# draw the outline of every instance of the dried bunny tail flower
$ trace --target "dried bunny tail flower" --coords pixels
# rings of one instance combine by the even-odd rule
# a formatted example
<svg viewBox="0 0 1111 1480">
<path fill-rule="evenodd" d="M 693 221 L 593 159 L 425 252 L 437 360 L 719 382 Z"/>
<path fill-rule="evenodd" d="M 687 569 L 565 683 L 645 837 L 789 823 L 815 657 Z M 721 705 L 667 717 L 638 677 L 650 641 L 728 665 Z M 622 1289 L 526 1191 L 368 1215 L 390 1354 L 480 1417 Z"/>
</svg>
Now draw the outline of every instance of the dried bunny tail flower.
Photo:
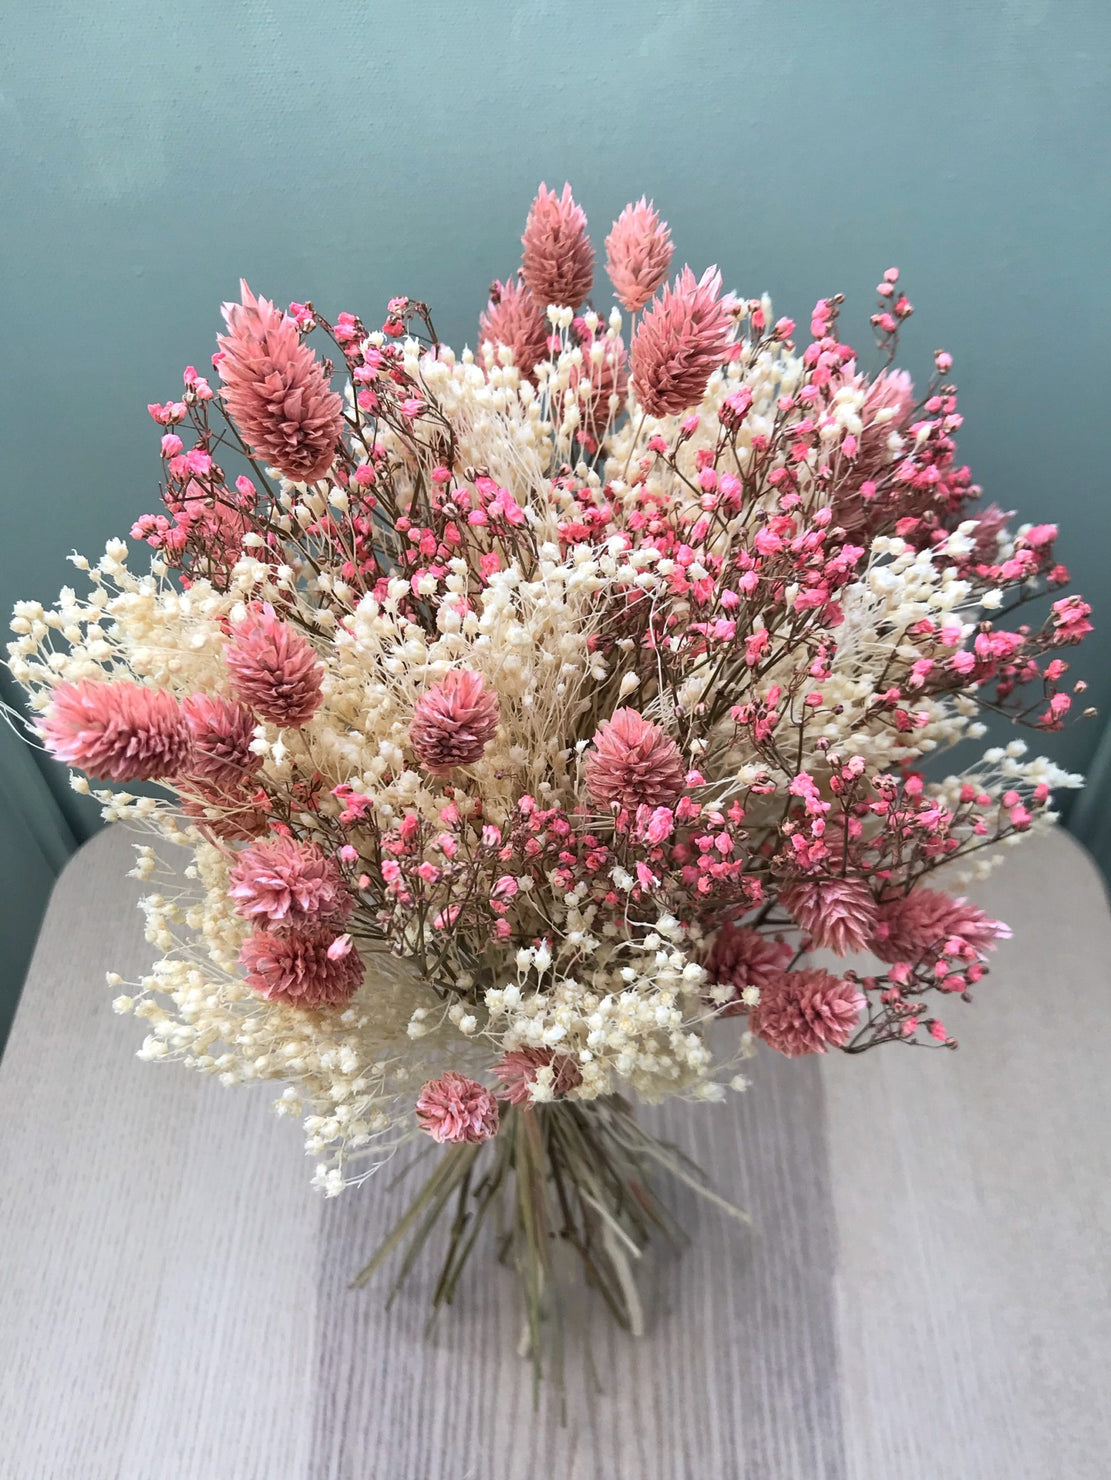
<svg viewBox="0 0 1111 1480">
<path fill-rule="evenodd" d="M 955 898 L 941 891 L 919 888 L 904 896 L 880 906 L 878 921 L 869 946 L 885 962 L 905 961 L 914 964 L 927 955 L 952 955 L 967 959 L 980 957 L 1011 935 L 1010 928 L 961 898 Z"/>
<path fill-rule="evenodd" d="M 277 1000 L 305 1008 L 336 1007 L 347 1003 L 362 984 L 364 970 L 360 957 L 345 935 L 333 939 L 314 933 L 277 934 L 269 931 L 257 931 L 244 942 L 239 957 L 247 985 L 268 1000 Z"/>
<path fill-rule="evenodd" d="M 312 928 L 340 924 L 350 916 L 354 903 L 345 887 L 338 865 L 317 844 L 298 841 L 290 837 L 277 837 L 243 849 L 231 871 L 229 895 L 239 913 L 250 920 L 262 916 L 273 930 Z"/>
<path fill-rule="evenodd" d="M 343 430 L 342 399 L 329 387 L 327 370 L 301 338 L 296 322 L 265 299 L 257 299 L 241 280 L 241 302 L 222 305 L 228 333 L 217 337 L 221 352 L 218 367 L 224 386 L 224 404 L 252 451 L 276 465 L 286 478 L 308 483 L 325 475 L 332 465 Z"/>
<path fill-rule="evenodd" d="M 542 183 L 531 207 L 522 239 L 523 253 L 521 272 L 526 286 L 536 303 L 544 310 L 549 304 L 577 308 L 589 295 L 593 281 L 594 252 L 588 236 L 586 215 L 573 199 L 569 184 L 565 184 L 561 197 Z"/>
<path fill-rule="evenodd" d="M 687 265 L 673 282 L 648 308 L 637 329 L 631 348 L 632 375 L 638 403 L 652 416 L 676 415 L 701 401 L 711 374 L 719 367 L 725 355 L 732 326 L 721 294 L 721 276 L 716 268 L 709 268 L 698 281 Z"/>
<path fill-rule="evenodd" d="M 872 892 L 863 881 L 833 876 L 799 880 L 783 887 L 778 900 L 809 935 L 814 948 L 830 950 L 841 956 L 866 950 L 876 927 L 877 911 Z"/>
<path fill-rule="evenodd" d="M 496 281 L 491 285 L 490 300 L 480 319 L 480 337 L 482 341 L 504 346 L 512 350 L 514 364 L 524 377 L 532 378 L 536 365 L 548 357 L 548 327 L 544 312 L 522 282 L 509 280 L 505 282 Z"/>
<path fill-rule="evenodd" d="M 174 778 L 189 764 L 193 741 L 186 718 L 176 697 L 163 690 L 121 680 L 83 680 L 57 684 L 52 691 L 50 708 L 39 729 L 46 747 L 55 758 L 98 779 L 122 782 Z"/>
<path fill-rule="evenodd" d="M 324 669 L 308 641 L 292 627 L 278 619 L 272 606 L 266 604 L 249 610 L 244 618 L 232 628 L 223 654 L 238 694 L 261 718 L 283 727 L 295 727 L 307 723 L 319 707 Z"/>
<path fill-rule="evenodd" d="M 655 807 L 672 805 L 683 791 L 686 774 L 682 756 L 676 743 L 658 724 L 647 720 L 636 710 L 624 708 L 615 711 L 611 719 L 602 723 L 594 736 L 585 764 L 585 780 L 589 796 L 598 805 L 633 810 L 640 806 Z"/>
<path fill-rule="evenodd" d="M 419 1128 L 439 1143 L 479 1143 L 496 1135 L 499 1122 L 498 1104 L 494 1094 L 480 1083 L 458 1072 L 450 1070 L 424 1085 L 415 1107 Z"/>
<path fill-rule="evenodd" d="M 638 202 L 626 205 L 615 222 L 606 241 L 607 256 L 606 269 L 614 287 L 617 299 L 629 313 L 639 312 L 665 281 L 674 250 L 667 224 L 661 220 L 653 204 L 642 196 Z"/>
<path fill-rule="evenodd" d="M 515 1106 L 525 1106 L 534 1103 L 534 1095 L 530 1087 L 538 1084 L 538 1070 L 551 1070 L 550 1074 L 539 1081 L 544 1099 L 559 1099 L 582 1084 L 582 1074 L 574 1060 L 567 1055 L 559 1055 L 550 1049 L 526 1048 L 508 1051 L 495 1065 L 493 1071 L 503 1087 L 500 1097 Z"/>
<path fill-rule="evenodd" d="M 749 1011 L 741 996 L 746 987 L 763 988 L 785 970 L 793 953 L 789 943 L 765 935 L 755 929 L 726 923 L 717 932 L 710 950 L 703 963 L 709 983 L 730 986 L 735 995 L 722 1011 L 722 1016 L 731 1016 Z"/>
<path fill-rule="evenodd" d="M 251 751 L 250 747 L 258 720 L 253 711 L 241 702 L 197 692 L 182 700 L 182 707 L 193 738 L 193 750 L 189 762 L 189 777 L 218 789 L 228 789 L 244 784 L 261 766 L 262 758 Z"/>
<path fill-rule="evenodd" d="M 847 1043 L 866 1005 L 863 995 L 854 983 L 834 977 L 820 968 L 781 972 L 762 987 L 759 1004 L 751 1011 L 750 1024 L 752 1030 L 775 1050 L 789 1057 L 828 1051 L 828 1047 L 842 1047 Z"/>
<path fill-rule="evenodd" d="M 416 702 L 409 731 L 411 743 L 422 767 L 433 774 L 445 774 L 457 766 L 474 764 L 480 759 L 488 742 L 494 737 L 499 720 L 498 695 L 487 686 L 482 675 L 469 669 L 451 669 L 443 679 L 430 687 Z"/>
</svg>

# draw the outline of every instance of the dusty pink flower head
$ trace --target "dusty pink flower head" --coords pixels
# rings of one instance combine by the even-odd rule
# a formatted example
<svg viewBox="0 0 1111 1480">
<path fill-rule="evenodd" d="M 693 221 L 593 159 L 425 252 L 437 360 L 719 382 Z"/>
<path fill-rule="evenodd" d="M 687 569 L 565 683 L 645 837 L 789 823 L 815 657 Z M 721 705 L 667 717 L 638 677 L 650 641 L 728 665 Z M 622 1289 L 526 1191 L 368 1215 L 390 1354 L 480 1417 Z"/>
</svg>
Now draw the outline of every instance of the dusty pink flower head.
<svg viewBox="0 0 1111 1480">
<path fill-rule="evenodd" d="M 718 930 L 704 964 L 710 983 L 730 985 L 734 990 L 734 999 L 722 1011 L 722 1016 L 731 1016 L 749 1011 L 740 998 L 744 987 L 753 986 L 761 989 L 785 969 L 792 955 L 791 946 L 750 928 L 726 923 Z"/>
<path fill-rule="evenodd" d="M 574 1060 L 568 1055 L 556 1055 L 552 1049 L 526 1048 L 508 1051 L 494 1067 L 494 1073 L 504 1086 L 501 1097 L 514 1106 L 530 1105 L 533 1101 L 528 1088 L 535 1079 L 537 1070 L 549 1066 L 553 1069 L 552 1092 L 554 1098 L 561 1098 L 582 1083 L 582 1074 Z"/>
<path fill-rule="evenodd" d="M 572 197 L 568 183 L 559 197 L 542 183 L 531 207 L 522 239 L 523 253 L 521 272 L 527 289 L 543 313 L 550 304 L 577 308 L 589 295 L 593 280 L 594 254 L 587 232 L 587 217 Z"/>
<path fill-rule="evenodd" d="M 238 694 L 261 718 L 283 727 L 298 727 L 310 720 L 320 704 L 323 668 L 309 642 L 292 627 L 278 619 L 270 604 L 250 609 L 244 619 L 233 626 L 223 652 Z"/>
<path fill-rule="evenodd" d="M 847 1042 L 866 1004 L 862 994 L 854 983 L 839 979 L 819 968 L 782 972 L 762 987 L 759 1005 L 751 1011 L 750 1024 L 754 1032 L 774 1049 L 790 1058 L 825 1051 L 830 1047 L 841 1047 Z"/>
<path fill-rule="evenodd" d="M 450 1070 L 424 1085 L 416 1104 L 418 1127 L 439 1143 L 478 1143 L 497 1135 L 499 1116 L 497 1100 L 492 1092 L 480 1083 L 460 1073 Z"/>
<path fill-rule="evenodd" d="M 222 354 L 219 364 L 225 405 L 252 451 L 277 466 L 285 478 L 308 483 L 323 476 L 331 468 L 343 428 L 341 397 L 330 389 L 325 368 L 301 337 L 295 321 L 265 299 L 257 299 L 241 281 L 241 302 L 222 305 L 228 333 L 217 337 Z"/>
<path fill-rule="evenodd" d="M 480 340 L 512 348 L 514 364 L 523 376 L 532 378 L 535 366 L 548 356 L 548 327 L 543 308 L 539 307 L 526 286 L 522 282 L 510 280 L 506 282 L 495 281 L 491 288 L 491 298 L 480 318 Z"/>
<path fill-rule="evenodd" d="M 635 203 L 627 204 L 615 222 L 606 241 L 607 257 L 606 268 L 620 303 L 630 313 L 638 312 L 665 281 L 674 249 L 667 224 L 661 221 L 654 205 L 643 196 Z"/>
<path fill-rule="evenodd" d="M 881 906 L 877 925 L 870 944 L 876 955 L 886 962 L 905 961 L 914 964 L 927 955 L 953 955 L 967 959 L 981 956 L 1011 934 L 1009 927 L 968 903 L 964 898 L 955 898 L 941 891 L 919 888 L 907 895 Z"/>
<path fill-rule="evenodd" d="M 723 362 L 732 326 L 721 293 L 721 277 L 716 268 L 709 268 L 698 281 L 687 265 L 672 285 L 666 288 L 645 312 L 634 337 L 631 349 L 632 372 L 638 403 L 653 417 L 679 413 L 700 402 L 711 374 Z"/>
<path fill-rule="evenodd" d="M 610 337 L 602 333 L 593 335 L 581 318 L 574 321 L 573 328 L 582 352 L 582 365 L 570 369 L 567 400 L 578 406 L 581 418 L 579 435 L 598 439 L 610 421 L 612 397 L 624 400 L 628 383 L 627 355 L 624 343 L 620 336 Z M 554 415 L 557 425 L 566 413 L 564 397 L 553 391 Z M 593 354 L 595 344 L 602 346 L 602 359 L 596 363 Z"/>
<path fill-rule="evenodd" d="M 487 686 L 482 674 L 466 669 L 453 669 L 417 699 L 409 731 L 410 739 L 420 764 L 432 774 L 445 774 L 455 767 L 477 763 L 496 731 L 499 719 L 498 695 Z"/>
<path fill-rule="evenodd" d="M 346 1004 L 362 984 L 364 969 L 358 953 L 342 935 L 334 940 L 316 933 L 295 932 L 286 934 L 258 930 L 244 942 L 239 957 L 247 985 L 269 1000 L 278 1000 L 304 1008 L 337 1007 Z"/>
<path fill-rule="evenodd" d="M 47 748 L 57 759 L 98 779 L 125 782 L 175 777 L 188 764 L 193 742 L 183 710 L 175 697 L 166 691 L 122 680 L 83 680 L 57 684 L 52 691 L 50 708 L 39 728 Z"/>
<path fill-rule="evenodd" d="M 834 876 L 801 879 L 784 887 L 779 894 L 779 901 L 810 936 L 813 947 L 830 950 L 841 956 L 866 949 L 874 933 L 877 915 L 875 902 L 871 891 L 863 881 Z"/>
<path fill-rule="evenodd" d="M 892 461 L 895 455 L 888 449 L 892 432 L 904 433 L 915 402 L 913 380 L 907 371 L 899 369 L 884 369 L 879 372 L 868 387 L 861 411 L 863 426 L 860 442 L 860 461 L 876 469 Z"/>
<path fill-rule="evenodd" d="M 177 783 L 180 806 L 184 815 L 212 835 L 228 841 L 247 841 L 267 833 L 273 816 L 266 806 L 265 791 L 247 786 L 224 787 L 191 782 L 190 778 L 181 778 Z"/>
<path fill-rule="evenodd" d="M 595 734 L 586 758 L 585 777 L 588 794 L 596 804 L 607 807 L 616 806 L 633 812 L 641 805 L 653 808 L 672 805 L 684 790 L 686 771 L 677 743 L 657 724 L 647 720 L 636 710 L 624 708 L 615 711 L 611 719 L 602 723 Z"/>
<path fill-rule="evenodd" d="M 353 902 L 345 887 L 337 864 L 316 845 L 281 836 L 244 848 L 231 871 L 229 895 L 235 902 L 237 911 L 246 918 L 264 917 L 271 930 L 319 929 L 324 925 L 340 925 L 352 912 Z"/>
<path fill-rule="evenodd" d="M 261 766 L 262 758 L 250 750 L 257 719 L 252 709 L 236 701 L 197 692 L 184 698 L 182 706 L 193 740 L 193 748 L 188 767 L 190 777 L 217 788 L 232 789 L 242 786 Z"/>
</svg>

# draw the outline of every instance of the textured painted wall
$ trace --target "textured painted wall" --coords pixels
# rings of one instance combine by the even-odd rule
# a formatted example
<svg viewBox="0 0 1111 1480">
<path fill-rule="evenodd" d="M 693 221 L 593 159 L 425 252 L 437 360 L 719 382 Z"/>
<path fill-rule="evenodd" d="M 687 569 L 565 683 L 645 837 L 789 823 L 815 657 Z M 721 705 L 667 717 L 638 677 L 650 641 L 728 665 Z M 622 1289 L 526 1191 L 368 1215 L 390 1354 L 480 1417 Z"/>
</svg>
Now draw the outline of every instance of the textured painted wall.
<svg viewBox="0 0 1111 1480">
<path fill-rule="evenodd" d="M 426 0 L 423 5 L 283 0 L 114 0 L 82 5 L 39 3 L 10 8 L 0 60 L 0 250 L 4 293 L 0 405 L 0 604 L 31 595 L 47 600 L 70 575 L 66 550 L 94 551 L 157 501 L 157 441 L 143 408 L 177 389 L 182 365 L 210 355 L 220 304 L 241 276 L 281 302 L 296 296 L 373 315 L 397 291 L 428 299 L 446 339 L 471 338 L 490 276 L 512 271 L 522 219 L 538 180 L 571 180 L 600 237 L 629 196 L 651 193 L 672 225 L 679 255 L 699 269 L 715 259 L 737 291 L 771 291 L 779 310 L 803 319 L 819 293 L 850 294 L 844 325 L 864 343 L 877 272 L 895 262 L 919 311 L 905 338 L 907 365 L 924 374 L 936 345 L 952 349 L 968 422 L 962 448 L 991 497 L 1023 514 L 1062 521 L 1061 552 L 1111 631 L 1111 591 L 1103 572 L 1111 519 L 1107 472 L 1104 351 L 1111 323 L 1104 276 L 1111 210 L 1111 11 L 1105 0 L 939 0 L 919 8 L 858 0 L 591 0 Z M 12 884 L 24 886 L 24 835 L 5 817 L 0 852 L 10 994 L 33 935 L 35 907 L 12 908 Z M 47 775 L 77 836 L 95 823 L 50 766 Z M 1105 645 L 1085 658 L 1095 701 L 1111 693 Z M 1060 752 L 1079 767 L 1098 739 L 1091 724 L 1072 731 Z M 30 793 L 9 768 L 3 784 Z"/>
</svg>

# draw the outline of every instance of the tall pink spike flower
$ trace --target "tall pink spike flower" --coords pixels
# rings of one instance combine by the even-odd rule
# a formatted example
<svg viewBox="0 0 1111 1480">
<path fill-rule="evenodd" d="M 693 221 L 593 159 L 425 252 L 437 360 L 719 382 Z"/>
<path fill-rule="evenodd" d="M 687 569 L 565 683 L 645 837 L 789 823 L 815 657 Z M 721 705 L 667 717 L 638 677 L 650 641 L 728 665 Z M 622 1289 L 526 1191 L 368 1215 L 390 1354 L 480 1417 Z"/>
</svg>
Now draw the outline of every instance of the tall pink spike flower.
<svg viewBox="0 0 1111 1480">
<path fill-rule="evenodd" d="M 727 923 L 718 930 L 704 964 L 710 983 L 732 986 L 734 998 L 722 1011 L 722 1016 L 731 1016 L 748 1011 L 740 996 L 746 986 L 762 989 L 777 978 L 786 968 L 792 954 L 791 945 L 747 927 Z"/>
<path fill-rule="evenodd" d="M 466 669 L 451 669 L 444 678 L 430 687 L 416 702 L 409 732 L 411 742 L 421 765 L 432 774 L 443 775 L 458 766 L 475 764 L 496 732 L 499 719 L 498 695 L 487 686 L 482 674 Z"/>
<path fill-rule="evenodd" d="M 566 182 L 560 197 L 542 183 L 531 207 L 522 239 L 523 253 L 521 272 L 527 288 L 542 311 L 552 304 L 577 308 L 589 295 L 593 281 L 594 253 L 587 231 L 587 216 L 572 198 L 570 186 Z"/>
<path fill-rule="evenodd" d="M 231 790 L 242 785 L 261 767 L 262 758 L 250 750 L 257 719 L 252 709 L 236 701 L 202 693 L 188 695 L 181 703 L 193 739 L 193 750 L 189 762 L 189 777 L 218 788 Z"/>
<path fill-rule="evenodd" d="M 241 915 L 249 919 L 263 918 L 272 930 L 304 929 L 319 930 L 323 925 L 338 925 L 350 917 L 354 902 L 345 887 L 337 863 L 315 844 L 281 836 L 254 844 L 240 852 L 230 875 L 229 895 Z"/>
<path fill-rule="evenodd" d="M 225 405 L 252 451 L 277 466 L 285 478 L 308 483 L 325 475 L 331 467 L 343 429 L 342 400 L 329 386 L 325 368 L 301 337 L 294 320 L 277 309 L 272 302 L 254 296 L 245 282 L 241 282 L 241 302 L 222 305 L 228 333 L 217 337 L 222 354 L 219 363 Z"/>
<path fill-rule="evenodd" d="M 233 627 L 222 652 L 238 694 L 261 718 L 283 727 L 298 727 L 310 720 L 321 702 L 323 668 L 309 642 L 293 628 L 277 618 L 272 606 L 265 604 L 248 611 L 246 617 Z"/>
<path fill-rule="evenodd" d="M 480 1083 L 458 1072 L 449 1070 L 436 1079 L 425 1084 L 415 1105 L 419 1128 L 439 1143 L 480 1143 L 496 1135 L 499 1122 L 498 1101 L 492 1092 Z"/>
<path fill-rule="evenodd" d="M 60 683 L 52 690 L 50 710 L 39 728 L 47 748 L 59 760 L 99 779 L 121 782 L 173 778 L 189 763 L 193 741 L 185 715 L 175 696 L 165 691 L 127 681 L 82 680 Z"/>
<path fill-rule="evenodd" d="M 544 312 L 522 281 L 509 280 L 505 282 L 496 281 L 492 284 L 490 300 L 480 319 L 480 336 L 482 341 L 505 346 L 513 350 L 513 362 L 523 376 L 531 379 L 537 364 L 548 357 L 548 326 Z"/>
<path fill-rule="evenodd" d="M 658 724 L 647 720 L 636 710 L 624 708 L 615 711 L 611 719 L 602 723 L 594 736 L 585 764 L 585 780 L 589 796 L 598 805 L 609 807 L 616 806 L 634 812 L 641 804 L 652 808 L 673 805 L 684 789 L 686 774 L 682 756 L 676 743 Z"/>
<path fill-rule="evenodd" d="M 799 880 L 784 887 L 779 894 L 780 902 L 810 936 L 813 947 L 830 950 L 840 956 L 866 950 L 875 930 L 877 917 L 876 905 L 871 891 L 863 881 L 834 876 Z"/>
<path fill-rule="evenodd" d="M 679 413 L 700 402 L 710 377 L 722 362 L 729 340 L 731 324 L 721 292 L 721 276 L 716 268 L 709 268 L 698 281 L 687 265 L 673 282 L 647 309 L 634 336 L 631 351 L 632 374 L 637 398 L 642 408 L 654 417 Z"/>
<path fill-rule="evenodd" d="M 360 957 L 345 935 L 332 940 L 315 932 L 279 934 L 268 931 L 257 931 L 244 942 L 239 957 L 247 985 L 268 1000 L 278 1000 L 303 1008 L 337 1007 L 346 1004 L 362 984 L 364 970 Z"/>
<path fill-rule="evenodd" d="M 1010 928 L 961 898 L 955 898 L 942 891 L 919 888 L 906 895 L 881 906 L 877 925 L 870 943 L 874 953 L 886 962 L 904 961 L 914 963 L 929 955 L 951 955 L 966 959 L 975 959 L 994 949 L 999 940 L 1011 937 Z"/>
<path fill-rule="evenodd" d="M 606 268 L 619 302 L 630 313 L 639 312 L 666 279 L 674 249 L 667 224 L 661 220 L 653 204 L 642 196 L 639 201 L 625 205 L 606 239 L 607 259 Z"/>
<path fill-rule="evenodd" d="M 750 1024 L 752 1030 L 775 1050 L 789 1057 L 824 1052 L 830 1047 L 841 1047 L 847 1043 L 866 1005 L 865 998 L 853 982 L 839 979 L 819 968 L 782 972 L 762 987 L 759 1005 L 751 1011 Z"/>
</svg>

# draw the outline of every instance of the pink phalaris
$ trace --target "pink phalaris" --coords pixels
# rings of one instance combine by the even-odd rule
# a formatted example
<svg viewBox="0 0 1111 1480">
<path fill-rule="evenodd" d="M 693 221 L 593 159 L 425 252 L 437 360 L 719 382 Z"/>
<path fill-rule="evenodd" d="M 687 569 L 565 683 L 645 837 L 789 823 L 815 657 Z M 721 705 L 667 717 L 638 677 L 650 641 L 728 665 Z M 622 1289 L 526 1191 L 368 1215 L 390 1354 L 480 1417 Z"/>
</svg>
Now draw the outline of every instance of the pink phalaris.
<svg viewBox="0 0 1111 1480">
<path fill-rule="evenodd" d="M 642 197 L 635 203 L 627 204 L 615 222 L 606 241 L 607 257 L 606 268 L 619 302 L 630 313 L 639 312 L 665 281 L 673 253 L 669 228 L 660 218 L 653 204 Z"/>
<path fill-rule="evenodd" d="M 721 299 L 721 277 L 716 268 L 709 268 L 698 281 L 689 267 L 684 267 L 679 277 L 649 306 L 637 329 L 631 348 L 632 375 L 637 399 L 643 409 L 655 417 L 680 413 L 701 401 L 711 374 L 718 368 L 725 356 L 731 329 L 726 300 Z"/>
<path fill-rule="evenodd" d="M 961 898 L 955 898 L 941 891 L 919 888 L 880 907 L 878 920 L 870 945 L 875 954 L 887 962 L 905 961 L 913 964 L 928 956 L 951 955 L 966 959 L 974 959 L 995 948 L 997 941 L 1011 937 L 1010 928 Z"/>
<path fill-rule="evenodd" d="M 526 1106 L 534 1102 L 529 1087 L 535 1082 L 538 1069 L 551 1067 L 552 1071 L 551 1098 L 561 1098 L 582 1084 L 582 1074 L 574 1060 L 569 1055 L 559 1055 L 550 1049 L 525 1048 L 507 1051 L 494 1067 L 494 1073 L 503 1086 L 500 1097 L 515 1106 Z"/>
<path fill-rule="evenodd" d="M 480 1083 L 458 1072 L 450 1070 L 424 1085 L 415 1107 L 419 1128 L 439 1143 L 479 1143 L 496 1135 L 499 1122 L 498 1104 L 494 1094 Z"/>
<path fill-rule="evenodd" d="M 239 957 L 248 986 L 265 998 L 305 1008 L 336 1007 L 347 1004 L 362 983 L 364 971 L 360 957 L 345 935 L 333 939 L 315 932 L 295 932 L 280 934 L 268 931 L 257 931 L 244 942 Z"/>
<path fill-rule="evenodd" d="M 603 722 L 595 734 L 585 763 L 585 778 L 588 795 L 598 805 L 626 809 L 633 813 L 638 806 L 656 807 L 673 805 L 684 789 L 686 774 L 681 754 L 674 740 L 657 724 L 647 720 L 631 707 L 616 710 L 610 720 Z"/>
<path fill-rule="evenodd" d="M 302 339 L 295 321 L 265 299 L 257 299 L 241 280 L 241 302 L 222 305 L 228 333 L 217 337 L 222 352 L 218 368 L 224 385 L 224 404 L 251 449 L 293 481 L 310 482 L 324 476 L 332 466 L 343 429 L 342 399 L 329 386 L 325 367 Z"/>
<path fill-rule="evenodd" d="M 568 400 L 577 403 L 580 411 L 580 437 L 599 438 L 611 420 L 611 402 L 616 397 L 619 403 L 624 400 L 628 382 L 627 358 L 624 342 L 620 337 L 593 334 L 582 319 L 576 319 L 572 327 L 582 353 L 582 364 L 570 370 Z M 564 398 L 557 396 L 554 411 L 557 423 L 567 414 Z M 592 351 L 596 345 L 601 347 L 601 358 L 596 363 Z"/>
<path fill-rule="evenodd" d="M 263 919 L 271 930 L 314 929 L 342 924 L 352 913 L 353 901 L 345 886 L 337 863 L 316 844 L 281 836 L 257 843 L 241 851 L 231 872 L 229 894 L 240 914 L 249 919 Z"/>
<path fill-rule="evenodd" d="M 248 841 L 268 832 L 272 818 L 265 792 L 260 788 L 238 785 L 229 788 L 192 781 L 188 778 L 179 778 L 176 784 L 182 813 L 203 831 L 226 841 Z"/>
<path fill-rule="evenodd" d="M 99 779 L 121 782 L 174 778 L 188 765 L 193 743 L 186 717 L 176 697 L 165 691 L 128 681 L 82 680 L 60 683 L 52 690 L 50 710 L 39 728 L 48 750 L 59 760 Z"/>
<path fill-rule="evenodd" d="M 866 1005 L 865 998 L 853 982 L 836 978 L 820 968 L 781 972 L 761 987 L 760 1002 L 751 1012 L 750 1023 L 752 1030 L 775 1050 L 789 1057 L 827 1051 L 831 1047 L 843 1047 L 848 1041 Z"/>
<path fill-rule="evenodd" d="M 762 989 L 786 969 L 792 954 L 791 945 L 750 928 L 726 923 L 717 931 L 711 948 L 703 963 L 710 983 L 733 987 L 734 997 L 722 1011 L 722 1016 L 731 1016 L 749 1011 L 740 996 L 746 986 Z"/>
<path fill-rule="evenodd" d="M 246 783 L 262 764 L 262 758 L 250 749 L 257 721 L 253 711 L 244 704 L 218 696 L 197 693 L 185 697 L 182 706 L 193 740 L 193 747 L 188 766 L 189 778 L 219 789 L 234 789 Z"/>
<path fill-rule="evenodd" d="M 542 183 L 531 207 L 522 239 L 523 253 L 521 272 L 530 294 L 543 312 L 549 304 L 576 308 L 590 295 L 593 279 L 594 253 L 587 232 L 587 217 L 572 197 L 568 183 L 559 197 Z"/>
<path fill-rule="evenodd" d="M 548 357 L 548 327 L 545 315 L 523 282 L 510 280 L 505 282 L 496 281 L 492 284 L 490 300 L 480 319 L 480 336 L 482 341 L 507 347 L 513 351 L 513 362 L 523 377 L 532 378 L 536 365 Z"/>
<path fill-rule="evenodd" d="M 283 727 L 298 727 L 311 719 L 321 701 L 323 668 L 309 642 L 292 627 L 279 619 L 268 603 L 250 610 L 242 620 L 233 626 L 223 652 L 238 695 L 263 719 Z"/>
<path fill-rule="evenodd" d="M 443 679 L 429 688 L 416 702 L 409 731 L 410 740 L 422 767 L 433 774 L 442 775 L 456 767 L 477 763 L 497 729 L 500 714 L 497 694 L 487 686 L 482 674 L 466 669 L 451 669 Z"/>
<path fill-rule="evenodd" d="M 867 949 L 875 929 L 877 917 L 876 906 L 871 890 L 862 880 L 831 876 L 800 879 L 784 886 L 780 892 L 780 903 L 809 935 L 814 948 L 830 950 L 841 956 Z"/>
</svg>

